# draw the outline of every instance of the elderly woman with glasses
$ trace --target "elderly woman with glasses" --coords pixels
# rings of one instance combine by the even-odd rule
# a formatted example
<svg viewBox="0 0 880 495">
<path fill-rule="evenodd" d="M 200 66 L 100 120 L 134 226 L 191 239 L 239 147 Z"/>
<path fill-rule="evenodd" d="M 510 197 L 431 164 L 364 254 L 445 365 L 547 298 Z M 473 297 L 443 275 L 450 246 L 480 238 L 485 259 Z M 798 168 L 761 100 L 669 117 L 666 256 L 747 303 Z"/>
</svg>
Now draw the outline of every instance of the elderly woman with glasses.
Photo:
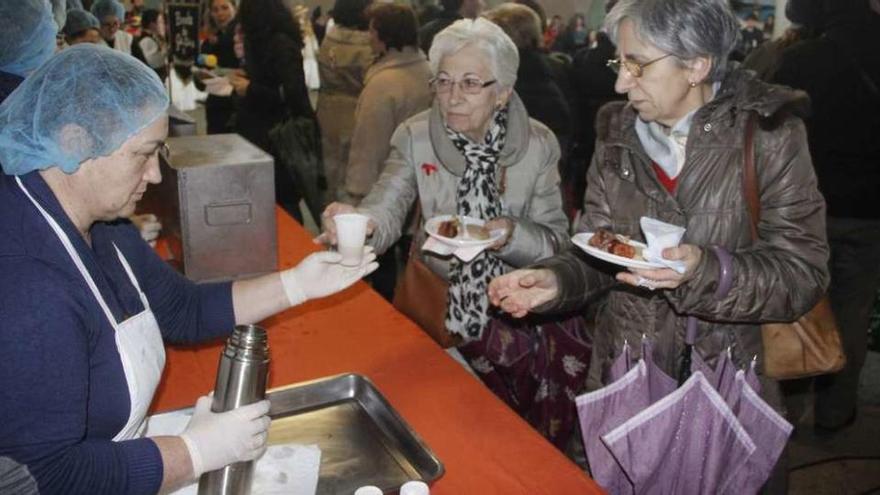
<svg viewBox="0 0 880 495">
<path fill-rule="evenodd" d="M 372 244 L 380 254 L 408 230 L 408 213 L 414 209 L 419 212 L 414 242 L 417 249 L 425 243 L 424 221 L 442 215 L 465 215 L 486 221 L 486 229 L 505 232 L 491 245 L 467 263 L 455 256 L 414 249 L 412 263 L 422 263 L 448 283 L 444 328 L 465 343 L 481 339 L 490 318 L 490 307 L 486 291 L 491 278 L 555 254 L 568 245 L 567 221 L 562 209 L 557 163 L 560 152 L 556 138 L 547 127 L 530 119 L 514 88 L 519 60 L 516 46 L 498 26 L 483 18 L 472 20 L 459 20 L 440 32 L 434 39 L 429 56 L 435 100 L 431 108 L 408 119 L 393 134 L 383 173 L 356 210 L 368 216 Z M 324 241 L 337 242 L 333 215 L 355 210 L 352 206 L 334 202 L 324 211 Z M 423 304 L 437 303 L 426 299 Z"/>
<path fill-rule="evenodd" d="M 489 289 L 494 303 L 516 316 L 574 308 L 603 297 L 597 320 L 592 376 L 596 382 L 626 341 L 638 342 L 645 333 L 654 340 L 654 358 L 669 374 L 678 371 L 687 314 L 701 318 L 695 348 L 703 358 L 713 362 L 722 350 L 729 349 L 736 364 L 745 367 L 756 355 L 760 372 L 762 355 L 760 322 L 794 320 L 813 307 L 828 286 L 825 204 L 818 189 L 800 116 L 807 102 L 805 93 L 760 82 L 750 73 L 736 68 L 726 60 L 736 44 L 740 27 L 726 0 L 621 0 L 607 15 L 604 26 L 617 47 L 618 58 L 609 62 L 618 72 L 616 91 L 629 99 L 604 106 L 597 117 L 597 146 L 588 174 L 584 213 L 577 230 L 590 233 L 602 228 L 644 242 L 639 217 L 646 216 L 687 228 L 681 245 L 663 251 L 663 257 L 683 263 L 683 273 L 669 268 L 625 271 L 573 251 L 531 267 L 495 279 Z M 754 241 L 743 179 L 746 127 L 751 117 L 758 120 L 753 136 L 760 214 Z M 772 405 L 779 406 L 777 385 L 766 380 L 763 388 Z M 718 290 L 723 265 L 731 270 L 731 290 Z"/>
</svg>

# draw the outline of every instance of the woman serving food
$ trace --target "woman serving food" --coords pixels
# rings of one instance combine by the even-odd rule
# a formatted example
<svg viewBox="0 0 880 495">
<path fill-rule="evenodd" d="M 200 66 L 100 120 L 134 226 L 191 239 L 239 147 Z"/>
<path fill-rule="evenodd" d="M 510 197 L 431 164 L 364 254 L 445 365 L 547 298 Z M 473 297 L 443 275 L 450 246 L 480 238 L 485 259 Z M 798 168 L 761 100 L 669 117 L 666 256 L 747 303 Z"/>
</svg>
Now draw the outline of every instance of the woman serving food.
<svg viewBox="0 0 880 495">
<path fill-rule="evenodd" d="M 165 359 L 163 340 L 190 343 L 223 337 L 237 324 L 253 323 L 296 304 L 342 290 L 376 267 L 371 254 L 357 267 L 340 266 L 338 253 L 314 253 L 292 269 L 248 280 L 198 285 L 188 281 L 163 262 L 124 217 L 130 215 L 148 186 L 161 181 L 158 159 L 166 138 L 168 97 L 155 72 L 133 58 L 102 46 L 81 44 L 57 54 L 32 74 L 0 106 L 0 236 L 0 456 L 7 466 L 10 462 L 27 475 L 18 488 L 28 493 L 151 494 L 186 484 L 202 473 L 260 456 L 266 445 L 269 403 L 263 401 L 224 413 L 211 413 L 209 397 L 199 398 L 191 422 L 180 436 L 143 438 L 146 414 L 161 376 Z"/>
</svg>

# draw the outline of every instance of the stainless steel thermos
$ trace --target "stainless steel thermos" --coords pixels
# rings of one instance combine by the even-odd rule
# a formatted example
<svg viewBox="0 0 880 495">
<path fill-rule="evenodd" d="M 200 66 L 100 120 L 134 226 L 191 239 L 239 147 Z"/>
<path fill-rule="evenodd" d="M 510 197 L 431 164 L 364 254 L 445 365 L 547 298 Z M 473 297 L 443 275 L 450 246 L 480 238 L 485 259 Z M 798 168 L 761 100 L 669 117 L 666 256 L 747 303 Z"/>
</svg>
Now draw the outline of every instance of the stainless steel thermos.
<svg viewBox="0 0 880 495">
<path fill-rule="evenodd" d="M 254 325 L 238 325 L 228 339 L 220 358 L 212 405 L 212 412 L 224 412 L 265 399 L 269 362 L 269 353 L 266 330 Z M 221 469 L 203 474 L 199 481 L 198 495 L 246 495 L 250 493 L 253 475 L 254 461 L 235 463 Z"/>
</svg>

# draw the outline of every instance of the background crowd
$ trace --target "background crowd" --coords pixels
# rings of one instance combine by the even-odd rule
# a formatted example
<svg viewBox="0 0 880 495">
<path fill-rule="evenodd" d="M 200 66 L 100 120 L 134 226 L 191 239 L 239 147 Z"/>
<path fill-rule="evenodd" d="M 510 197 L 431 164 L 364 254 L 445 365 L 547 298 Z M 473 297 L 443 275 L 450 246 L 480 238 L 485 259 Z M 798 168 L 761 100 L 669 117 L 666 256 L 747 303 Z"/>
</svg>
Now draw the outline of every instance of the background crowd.
<svg viewBox="0 0 880 495">
<path fill-rule="evenodd" d="M 357 212 L 369 216 L 369 243 L 377 252 L 380 267 L 368 280 L 389 301 L 414 288 L 403 285 L 406 270 L 423 270 L 440 289 L 435 319 L 453 355 L 559 448 L 576 458 L 574 395 L 606 385 L 609 366 L 626 342 L 652 337 L 654 361 L 672 376 L 679 367 L 687 316 L 699 317 L 696 350 L 712 363 L 725 351 L 740 368 L 763 355 L 758 326 L 763 321 L 794 321 L 827 292 L 839 326 L 848 364 L 837 374 L 780 384 L 761 375 L 764 400 L 795 422 L 812 397 L 816 430 L 831 435 L 856 421 L 858 382 L 866 354 L 869 322 L 880 285 L 880 73 L 880 0 L 789 0 L 785 14 L 793 25 L 774 38 L 775 18 L 750 13 L 740 20 L 725 0 L 624 0 L 607 2 L 604 26 L 590 29 L 584 14 L 549 17 L 537 0 L 516 0 L 487 9 L 481 0 L 445 0 L 419 8 L 367 0 L 338 0 L 328 14 L 281 0 L 208 0 L 195 66 L 169 64 L 170 41 L 164 11 L 133 2 L 127 9 L 116 0 L 70 0 L 51 15 L 21 16 L 32 5 L 0 0 L 0 19 L 27 19 L 0 49 L 1 117 L 14 118 L 17 91 L 57 50 L 69 59 L 87 51 L 75 45 L 98 45 L 135 58 L 151 75 L 153 106 L 165 105 L 160 88 L 174 77 L 204 92 L 208 134 L 236 132 L 275 157 L 276 202 L 301 222 L 308 215 L 321 226 L 320 242 L 336 244 L 335 214 Z M 688 228 L 681 245 L 663 254 L 685 267 L 620 273 L 572 248 L 569 234 L 606 228 L 639 240 L 643 214 Z M 476 216 L 504 235 L 469 261 L 422 251 L 425 220 L 443 214 Z M 306 185 L 284 162 L 272 138 L 279 126 L 295 120 L 321 137 L 306 152 L 317 156 L 316 182 Z M 762 219 L 752 234 L 742 188 L 743 138 L 751 115 L 760 120 L 754 137 Z M 770 492 L 785 493 L 785 455 L 766 486 Z M 723 267 L 733 266 L 731 286 L 720 290 Z M 304 197 L 317 188 L 320 202 L 302 207 Z M 0 458 L 7 447 L 0 427 Z M 51 47 L 33 40 L 53 38 Z"/>
</svg>

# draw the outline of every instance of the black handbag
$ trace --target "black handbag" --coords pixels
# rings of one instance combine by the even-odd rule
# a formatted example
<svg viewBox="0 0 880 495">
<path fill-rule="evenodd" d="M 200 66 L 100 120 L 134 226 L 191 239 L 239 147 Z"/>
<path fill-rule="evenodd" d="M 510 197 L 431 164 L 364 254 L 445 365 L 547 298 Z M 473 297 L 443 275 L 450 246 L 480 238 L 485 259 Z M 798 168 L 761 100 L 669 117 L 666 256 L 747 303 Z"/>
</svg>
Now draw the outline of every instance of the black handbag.
<svg viewBox="0 0 880 495">
<path fill-rule="evenodd" d="M 284 118 L 282 122 L 271 128 L 268 135 L 276 160 L 281 161 L 282 169 L 287 171 L 292 179 L 299 196 L 303 198 L 313 218 L 319 221 L 323 208 L 323 194 L 326 189 L 326 181 L 324 177 L 324 172 L 320 131 L 314 118 L 302 116 Z"/>
</svg>

